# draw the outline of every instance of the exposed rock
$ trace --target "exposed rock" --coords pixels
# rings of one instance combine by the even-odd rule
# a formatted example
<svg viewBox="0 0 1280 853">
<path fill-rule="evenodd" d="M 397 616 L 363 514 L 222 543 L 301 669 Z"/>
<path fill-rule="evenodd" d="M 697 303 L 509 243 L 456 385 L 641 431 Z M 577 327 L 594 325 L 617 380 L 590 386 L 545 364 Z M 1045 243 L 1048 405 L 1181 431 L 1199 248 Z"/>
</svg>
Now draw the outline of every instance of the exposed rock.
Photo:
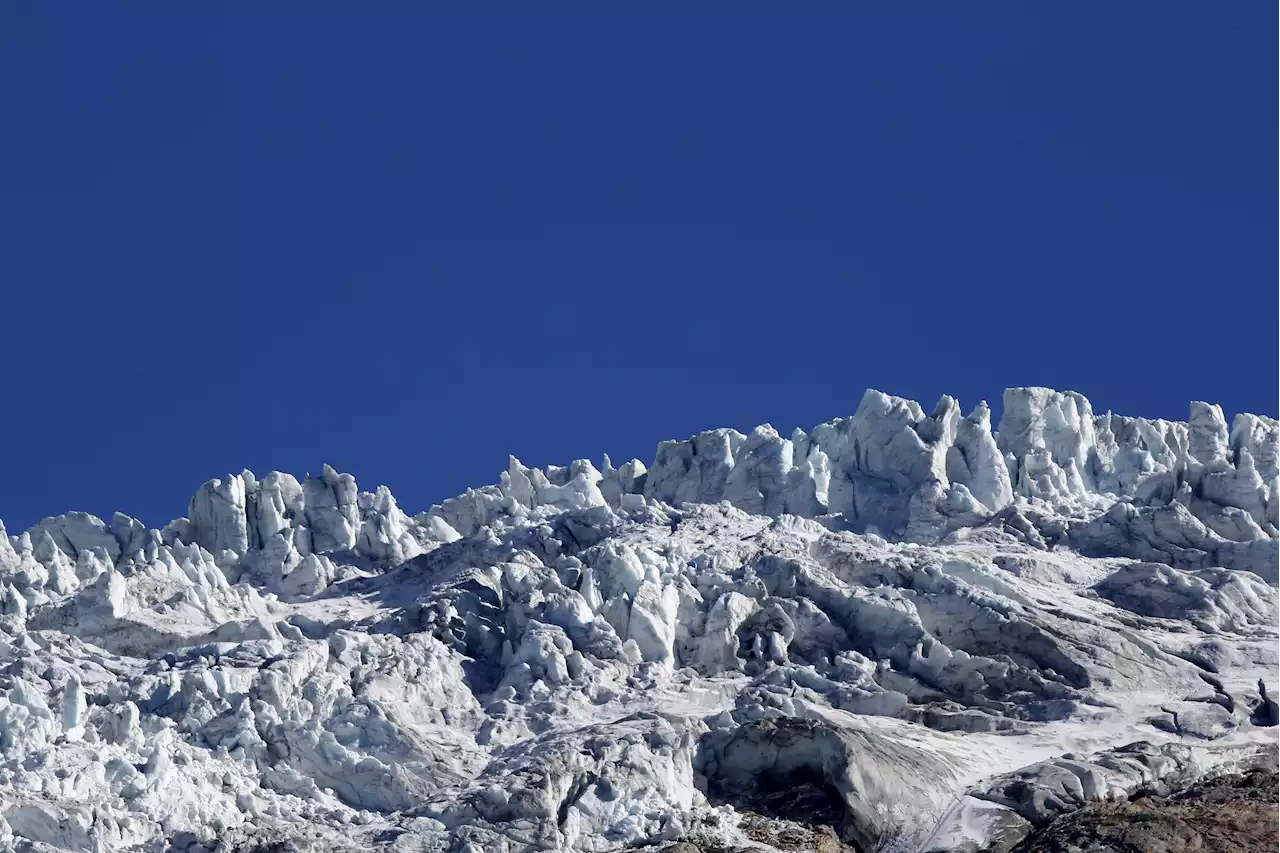
<svg viewBox="0 0 1280 853">
<path fill-rule="evenodd" d="M 1187 853 L 1191 851 L 1213 851 L 1217 853 L 1270 853 L 1278 844 L 1277 773 L 1259 770 L 1245 774 L 1214 777 L 1170 796 L 1139 796 L 1127 801 L 1093 804 L 1058 820 L 1017 849 L 1022 853 Z"/>
</svg>

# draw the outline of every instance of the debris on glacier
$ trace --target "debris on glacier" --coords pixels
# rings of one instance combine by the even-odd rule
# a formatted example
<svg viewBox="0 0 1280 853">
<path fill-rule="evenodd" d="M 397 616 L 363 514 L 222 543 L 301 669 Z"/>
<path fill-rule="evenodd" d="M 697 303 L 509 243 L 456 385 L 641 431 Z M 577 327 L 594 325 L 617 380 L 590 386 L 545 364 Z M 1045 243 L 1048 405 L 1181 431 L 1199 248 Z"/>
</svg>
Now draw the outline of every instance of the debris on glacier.
<svg viewBox="0 0 1280 853">
<path fill-rule="evenodd" d="M 1277 421 L 1194 402 L 1187 423 L 1095 414 L 1083 395 L 1026 387 L 1006 391 L 998 431 L 984 402 L 967 415 L 947 396 L 928 414 L 916 403 L 868 390 L 854 415 L 784 437 L 767 425 L 745 435 L 727 428 L 660 444 L 653 462 L 530 468 L 513 458 L 498 481 L 409 516 L 385 487 L 361 493 L 353 477 L 324 466 L 319 476 L 233 474 L 207 482 L 192 496 L 188 514 L 155 531 L 128 517 L 67 513 L 0 540 L 0 850 L 251 852 L 272 850 L 515 851 L 708 850 L 1005 851 L 1065 813 L 1154 788 L 1174 790 L 1210 773 L 1276 767 L 1277 579 Z"/>
</svg>

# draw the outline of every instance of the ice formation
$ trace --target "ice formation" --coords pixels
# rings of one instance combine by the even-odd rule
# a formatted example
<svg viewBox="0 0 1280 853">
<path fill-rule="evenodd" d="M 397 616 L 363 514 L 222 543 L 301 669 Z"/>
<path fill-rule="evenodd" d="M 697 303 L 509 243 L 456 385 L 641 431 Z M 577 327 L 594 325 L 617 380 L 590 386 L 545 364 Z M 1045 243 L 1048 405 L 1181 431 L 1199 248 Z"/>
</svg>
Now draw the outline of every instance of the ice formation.
<svg viewBox="0 0 1280 853">
<path fill-rule="evenodd" d="M 929 415 L 916 403 L 868 390 L 855 414 L 785 438 L 766 425 L 745 435 L 726 428 L 659 445 L 654 461 L 530 469 L 513 458 L 501 481 L 408 516 L 384 486 L 371 493 L 326 465 L 319 476 L 243 473 L 209 481 L 191 498 L 189 514 L 155 531 L 126 516 L 58 515 L 0 543 L 0 849 L 24 851 L 449 851 L 787 849 L 882 851 L 1000 851 L 1080 805 L 1227 769 L 1276 765 L 1277 575 L 1277 421 L 1193 402 L 1187 423 L 1094 414 L 1083 395 L 1027 387 L 1006 391 L 997 433 L 984 403 L 967 416 L 947 397 Z"/>
</svg>

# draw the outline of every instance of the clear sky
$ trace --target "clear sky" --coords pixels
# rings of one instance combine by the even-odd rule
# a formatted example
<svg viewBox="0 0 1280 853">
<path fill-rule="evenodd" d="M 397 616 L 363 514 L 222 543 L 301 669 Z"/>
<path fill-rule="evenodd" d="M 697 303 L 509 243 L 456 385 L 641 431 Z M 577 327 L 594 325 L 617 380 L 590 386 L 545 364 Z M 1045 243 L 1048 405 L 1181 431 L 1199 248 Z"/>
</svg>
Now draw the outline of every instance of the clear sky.
<svg viewBox="0 0 1280 853">
<path fill-rule="evenodd" d="M 122 510 L 156 526 L 186 512 L 186 499 L 203 480 L 234 470 L 316 472 L 327 461 L 369 489 L 386 482 L 408 512 L 496 478 L 510 452 L 539 466 L 584 456 L 651 459 L 656 442 L 713 427 L 805 426 L 853 412 L 866 386 L 932 403 L 948 392 L 968 408 L 1008 386 L 1035 384 L 1085 392 L 1100 411 L 1184 419 L 1190 398 L 1277 414 L 1276 5 L 1259 3 L 706 3 L 0 3 L 0 279 L 3 289 L 0 515 L 14 534 L 48 513 Z"/>
</svg>

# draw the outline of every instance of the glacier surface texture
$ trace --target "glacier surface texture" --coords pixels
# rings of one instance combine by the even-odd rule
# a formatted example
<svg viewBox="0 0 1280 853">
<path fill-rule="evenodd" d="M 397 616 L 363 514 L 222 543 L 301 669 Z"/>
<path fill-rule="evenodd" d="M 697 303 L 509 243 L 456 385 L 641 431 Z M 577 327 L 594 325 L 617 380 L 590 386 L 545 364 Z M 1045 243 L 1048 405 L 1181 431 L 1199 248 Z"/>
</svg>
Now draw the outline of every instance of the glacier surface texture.
<svg viewBox="0 0 1280 853">
<path fill-rule="evenodd" d="M 966 415 L 950 397 L 928 413 L 916 403 L 868 390 L 854 415 L 797 432 L 715 430 L 658 446 L 654 461 L 530 469 L 513 458 L 499 481 L 409 516 L 384 486 L 368 493 L 327 465 L 318 476 L 242 473 L 208 481 L 191 498 L 188 515 L 156 531 L 129 517 L 67 513 L 0 540 L 0 849 L 22 851 L 447 851 L 451 853 L 638 850 L 1003 851 L 1081 805 L 1276 762 L 1277 580 L 1277 421 L 1193 402 L 1186 423 L 1096 414 L 1083 395 L 1023 387 L 1006 391 L 998 431 L 984 403 Z"/>
</svg>

